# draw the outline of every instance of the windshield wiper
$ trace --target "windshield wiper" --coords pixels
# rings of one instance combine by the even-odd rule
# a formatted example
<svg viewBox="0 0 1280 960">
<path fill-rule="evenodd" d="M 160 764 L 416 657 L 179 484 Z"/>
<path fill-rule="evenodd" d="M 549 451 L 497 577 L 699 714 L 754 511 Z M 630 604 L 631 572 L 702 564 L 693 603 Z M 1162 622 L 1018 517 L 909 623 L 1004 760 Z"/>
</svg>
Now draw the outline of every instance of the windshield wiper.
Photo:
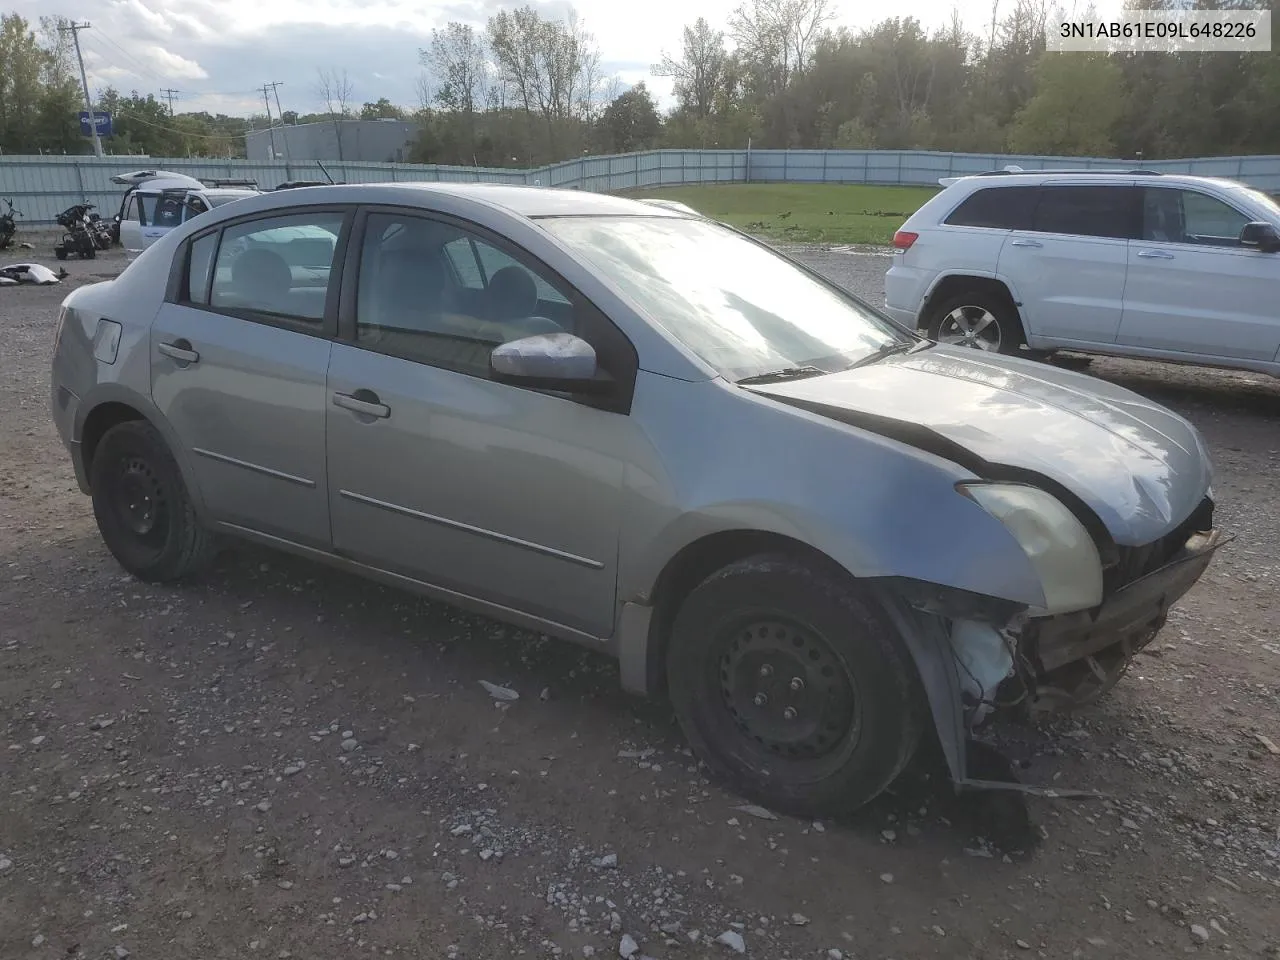
<svg viewBox="0 0 1280 960">
<path fill-rule="evenodd" d="M 932 346 L 932 342 L 928 340 L 921 340 L 917 341 L 902 341 L 886 345 L 861 358 L 848 368 L 851 369 L 873 363 L 892 355 L 902 353 L 911 354 L 919 352 Z"/>
<path fill-rule="evenodd" d="M 784 368 L 740 379 L 734 382 L 741 385 L 765 384 L 826 374 L 830 372 L 811 365 L 804 365 Z"/>
</svg>

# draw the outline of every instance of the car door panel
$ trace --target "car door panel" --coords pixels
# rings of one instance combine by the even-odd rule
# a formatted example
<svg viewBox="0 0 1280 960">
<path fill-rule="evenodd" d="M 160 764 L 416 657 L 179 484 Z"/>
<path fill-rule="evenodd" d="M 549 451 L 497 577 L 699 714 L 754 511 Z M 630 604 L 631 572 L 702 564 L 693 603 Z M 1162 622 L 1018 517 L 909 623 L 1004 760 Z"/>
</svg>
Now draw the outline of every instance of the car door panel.
<svg viewBox="0 0 1280 960">
<path fill-rule="evenodd" d="M 1271 361 L 1280 352 L 1280 310 L 1276 306 L 1280 283 L 1280 256 L 1239 246 L 1237 233 L 1250 218 L 1216 197 L 1185 189 L 1147 188 L 1144 206 L 1144 239 L 1132 243 L 1122 325 L 1117 343 L 1208 358 Z"/>
<path fill-rule="evenodd" d="M 578 323 L 608 322 L 576 303 L 492 238 L 478 240 L 459 224 L 416 212 L 374 211 L 362 222 L 360 246 L 348 258 L 348 285 L 343 295 L 342 340 L 334 346 L 328 377 L 327 440 L 334 549 L 354 559 L 596 638 L 611 635 L 614 617 L 624 449 L 635 428 L 628 415 L 559 395 L 490 380 L 489 354 L 495 343 L 539 332 L 578 332 Z"/>
<path fill-rule="evenodd" d="M 1128 247 L 1136 210 L 1136 192 L 1126 184 L 1083 185 L 1050 183 L 1043 185 L 1030 229 L 1012 231 L 1007 237 L 999 256 L 998 273 L 1018 278 L 1027 335 L 1034 338 L 1113 344 L 1120 329 L 1128 264 Z"/>
<path fill-rule="evenodd" d="M 1007 238 L 1000 254 L 998 269 L 1000 274 L 1017 277 L 1022 295 L 1022 309 L 1029 335 L 1096 343 L 1114 342 L 1121 322 L 1127 265 L 1127 241 L 1101 238 L 1053 236 L 1016 232 Z"/>
<path fill-rule="evenodd" d="M 335 264 L 351 212 L 332 208 L 297 214 L 280 214 L 251 218 L 195 237 L 185 248 L 178 293 L 162 305 L 151 329 L 151 381 L 153 400 L 183 439 L 210 518 L 322 549 L 330 548 L 325 427 L 328 398 L 326 381 L 337 309 Z M 306 228 L 334 242 L 325 281 L 334 290 L 327 305 L 323 288 L 300 287 L 309 296 L 300 300 L 279 234 Z"/>
<path fill-rule="evenodd" d="M 622 461 L 616 448 L 619 416 L 550 395 L 532 392 L 344 344 L 335 344 L 329 372 L 328 434 L 330 501 L 334 548 L 353 559 L 602 637 L 609 634 L 613 617 Z M 384 418 L 339 404 L 346 396 L 388 408 Z"/>
<path fill-rule="evenodd" d="M 325 452 L 326 376 L 331 345 L 328 340 L 248 320 L 166 302 L 152 326 L 152 392 L 154 401 L 186 445 L 202 497 L 211 517 L 314 546 L 329 546 L 329 533 Z"/>
</svg>

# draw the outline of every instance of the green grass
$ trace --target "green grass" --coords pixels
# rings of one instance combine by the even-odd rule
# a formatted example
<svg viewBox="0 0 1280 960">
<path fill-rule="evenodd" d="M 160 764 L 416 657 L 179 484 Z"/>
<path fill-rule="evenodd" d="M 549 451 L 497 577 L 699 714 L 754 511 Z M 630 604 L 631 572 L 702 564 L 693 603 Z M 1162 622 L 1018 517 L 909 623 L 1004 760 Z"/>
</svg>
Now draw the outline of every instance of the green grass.
<svg viewBox="0 0 1280 960">
<path fill-rule="evenodd" d="M 768 239 L 798 243 L 846 244 L 888 244 L 904 220 L 936 192 L 938 188 L 886 186 L 818 184 L 718 184 L 629 190 L 627 195 L 677 200 L 708 216 Z"/>
</svg>

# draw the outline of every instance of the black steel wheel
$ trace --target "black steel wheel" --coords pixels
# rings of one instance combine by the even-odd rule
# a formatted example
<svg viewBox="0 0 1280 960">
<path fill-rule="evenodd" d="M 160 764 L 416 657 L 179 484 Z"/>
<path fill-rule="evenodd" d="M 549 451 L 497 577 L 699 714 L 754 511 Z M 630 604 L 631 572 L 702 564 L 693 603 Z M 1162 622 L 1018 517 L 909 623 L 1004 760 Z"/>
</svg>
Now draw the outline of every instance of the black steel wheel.
<svg viewBox="0 0 1280 960">
<path fill-rule="evenodd" d="M 757 556 L 723 568 L 692 591 L 677 614 L 668 651 L 668 683 L 675 712 L 695 752 L 716 776 L 744 795 L 771 808 L 804 816 L 827 816 L 850 812 L 874 798 L 899 774 L 915 752 L 927 711 L 910 656 L 883 610 L 851 580 L 816 571 L 785 556 Z"/>
<path fill-rule="evenodd" d="M 136 420 L 117 424 L 103 435 L 94 454 L 89 472 L 94 515 L 106 546 L 126 570 L 144 581 L 161 582 L 179 579 L 197 570 L 212 555 L 211 539 L 198 520 L 177 465 L 159 432 L 147 421 Z"/>
</svg>

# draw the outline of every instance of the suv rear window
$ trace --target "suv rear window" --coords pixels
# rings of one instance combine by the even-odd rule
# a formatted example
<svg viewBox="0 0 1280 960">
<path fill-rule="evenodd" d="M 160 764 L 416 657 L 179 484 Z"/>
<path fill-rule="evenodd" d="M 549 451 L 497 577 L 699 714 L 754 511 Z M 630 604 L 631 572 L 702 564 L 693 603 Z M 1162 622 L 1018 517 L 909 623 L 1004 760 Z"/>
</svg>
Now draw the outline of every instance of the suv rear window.
<svg viewBox="0 0 1280 960">
<path fill-rule="evenodd" d="M 980 189 L 967 198 L 945 219 L 947 225 L 1008 229 L 1030 229 L 1039 187 L 1018 187 L 991 187 Z"/>
<path fill-rule="evenodd" d="M 1040 200 L 1036 207 L 1032 228 L 1035 232 L 1124 239 L 1136 238 L 1138 192 L 1136 187 L 1103 185 L 1095 186 L 1047 186 L 1042 187 Z"/>
</svg>

